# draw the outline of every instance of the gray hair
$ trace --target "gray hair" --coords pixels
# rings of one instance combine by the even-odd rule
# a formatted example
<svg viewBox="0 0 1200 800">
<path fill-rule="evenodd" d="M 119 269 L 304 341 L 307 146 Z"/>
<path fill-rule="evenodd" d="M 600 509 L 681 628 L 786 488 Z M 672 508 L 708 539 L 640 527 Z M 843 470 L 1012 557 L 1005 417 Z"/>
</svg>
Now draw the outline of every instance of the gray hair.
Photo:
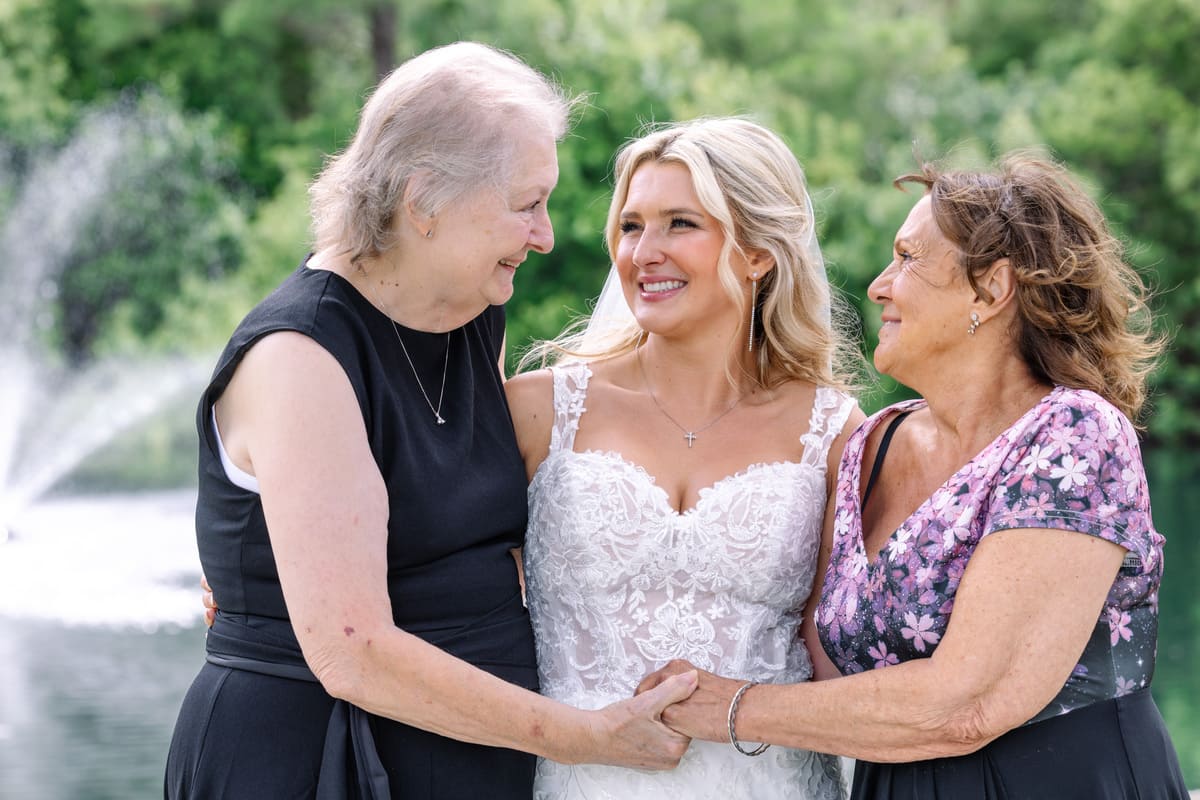
<svg viewBox="0 0 1200 800">
<path fill-rule="evenodd" d="M 543 126 L 559 141 L 568 131 L 571 113 L 581 99 L 567 95 L 563 88 L 510 53 L 476 42 L 458 42 L 429 50 L 401 64 L 378 85 L 363 108 L 356 133 L 345 151 L 330 159 L 309 190 L 316 249 L 331 247 L 350 255 L 352 261 L 380 256 L 394 245 L 393 220 L 413 176 L 429 173 L 433 180 L 421 181 L 421 192 L 411 198 L 418 211 L 432 215 L 469 192 L 484 187 L 500 189 L 510 183 L 516 137 L 511 132 L 521 126 Z"/>
</svg>

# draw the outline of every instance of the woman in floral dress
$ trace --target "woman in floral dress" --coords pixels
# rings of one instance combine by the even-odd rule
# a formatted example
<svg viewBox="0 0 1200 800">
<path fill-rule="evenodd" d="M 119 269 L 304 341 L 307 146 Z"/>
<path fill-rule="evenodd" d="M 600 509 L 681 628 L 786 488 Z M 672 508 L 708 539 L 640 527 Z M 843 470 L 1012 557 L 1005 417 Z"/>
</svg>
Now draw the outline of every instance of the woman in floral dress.
<svg viewBox="0 0 1200 800">
<path fill-rule="evenodd" d="M 1177 759 L 1149 687 L 1153 673 L 1164 538 L 1153 528 L 1146 480 L 1133 424 L 1145 399 L 1144 379 L 1162 346 L 1151 332 L 1142 286 L 1096 206 L 1059 165 L 1017 154 L 991 172 L 941 172 L 931 165 L 901 179 L 927 188 L 896 237 L 893 260 L 868 289 L 883 313 L 875 366 L 923 395 L 875 413 L 848 440 L 829 517 L 834 539 L 814 624 L 826 657 L 814 652 L 818 676 L 846 676 L 807 685 L 761 686 L 736 694 L 745 683 L 703 674 L 697 694 L 663 713 L 668 724 L 699 739 L 743 738 L 857 757 L 854 798 L 1187 798 Z M 684 665 L 676 664 L 643 682 L 643 687 Z"/>
</svg>

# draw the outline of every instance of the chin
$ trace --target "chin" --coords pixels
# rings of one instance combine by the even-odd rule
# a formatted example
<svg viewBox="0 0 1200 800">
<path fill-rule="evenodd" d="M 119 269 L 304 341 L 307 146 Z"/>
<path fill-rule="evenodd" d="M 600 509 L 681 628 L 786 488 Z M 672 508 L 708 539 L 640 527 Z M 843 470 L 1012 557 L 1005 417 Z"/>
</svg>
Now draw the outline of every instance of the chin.
<svg viewBox="0 0 1200 800">
<path fill-rule="evenodd" d="M 485 295 L 490 305 L 504 305 L 511 299 L 514 293 L 514 287 L 510 282 L 507 286 L 493 287 Z"/>
</svg>

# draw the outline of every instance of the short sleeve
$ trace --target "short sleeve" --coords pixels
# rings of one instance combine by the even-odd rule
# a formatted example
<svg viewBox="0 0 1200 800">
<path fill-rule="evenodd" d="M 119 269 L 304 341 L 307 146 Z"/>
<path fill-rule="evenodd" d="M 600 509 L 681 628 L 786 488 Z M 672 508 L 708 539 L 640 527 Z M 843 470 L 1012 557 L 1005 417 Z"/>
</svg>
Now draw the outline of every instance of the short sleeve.
<svg viewBox="0 0 1200 800">
<path fill-rule="evenodd" d="M 1069 530 L 1095 536 L 1119 545 L 1141 557 L 1143 571 L 1154 567 L 1162 550 L 1151 521 L 1148 486 L 1134 429 L 1126 417 L 1105 400 L 1090 392 L 1067 390 L 1023 431 L 1013 432 L 1018 438 L 991 495 L 983 536 L 1003 529 L 1030 528 Z"/>
</svg>

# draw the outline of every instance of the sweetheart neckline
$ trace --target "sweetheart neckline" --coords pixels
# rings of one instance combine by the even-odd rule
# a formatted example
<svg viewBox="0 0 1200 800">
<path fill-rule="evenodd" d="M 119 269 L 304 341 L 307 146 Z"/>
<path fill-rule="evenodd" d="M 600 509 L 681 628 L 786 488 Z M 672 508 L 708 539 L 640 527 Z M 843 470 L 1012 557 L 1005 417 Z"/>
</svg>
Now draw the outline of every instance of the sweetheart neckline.
<svg viewBox="0 0 1200 800">
<path fill-rule="evenodd" d="M 592 457 L 614 461 L 640 477 L 652 487 L 665 510 L 677 519 L 685 519 L 692 515 L 708 497 L 726 484 L 739 480 L 757 471 L 774 468 L 796 468 L 817 471 L 812 466 L 799 461 L 783 460 L 754 462 L 731 474 L 722 477 L 698 490 L 696 502 L 685 510 L 681 511 L 672 505 L 668 491 L 656 482 L 655 476 L 643 466 L 629 459 L 619 452 L 614 450 L 589 449 L 580 451 L 562 449 L 548 455 L 538 467 L 530 484 L 531 488 L 541 477 L 546 466 L 554 456 Z"/>
</svg>

